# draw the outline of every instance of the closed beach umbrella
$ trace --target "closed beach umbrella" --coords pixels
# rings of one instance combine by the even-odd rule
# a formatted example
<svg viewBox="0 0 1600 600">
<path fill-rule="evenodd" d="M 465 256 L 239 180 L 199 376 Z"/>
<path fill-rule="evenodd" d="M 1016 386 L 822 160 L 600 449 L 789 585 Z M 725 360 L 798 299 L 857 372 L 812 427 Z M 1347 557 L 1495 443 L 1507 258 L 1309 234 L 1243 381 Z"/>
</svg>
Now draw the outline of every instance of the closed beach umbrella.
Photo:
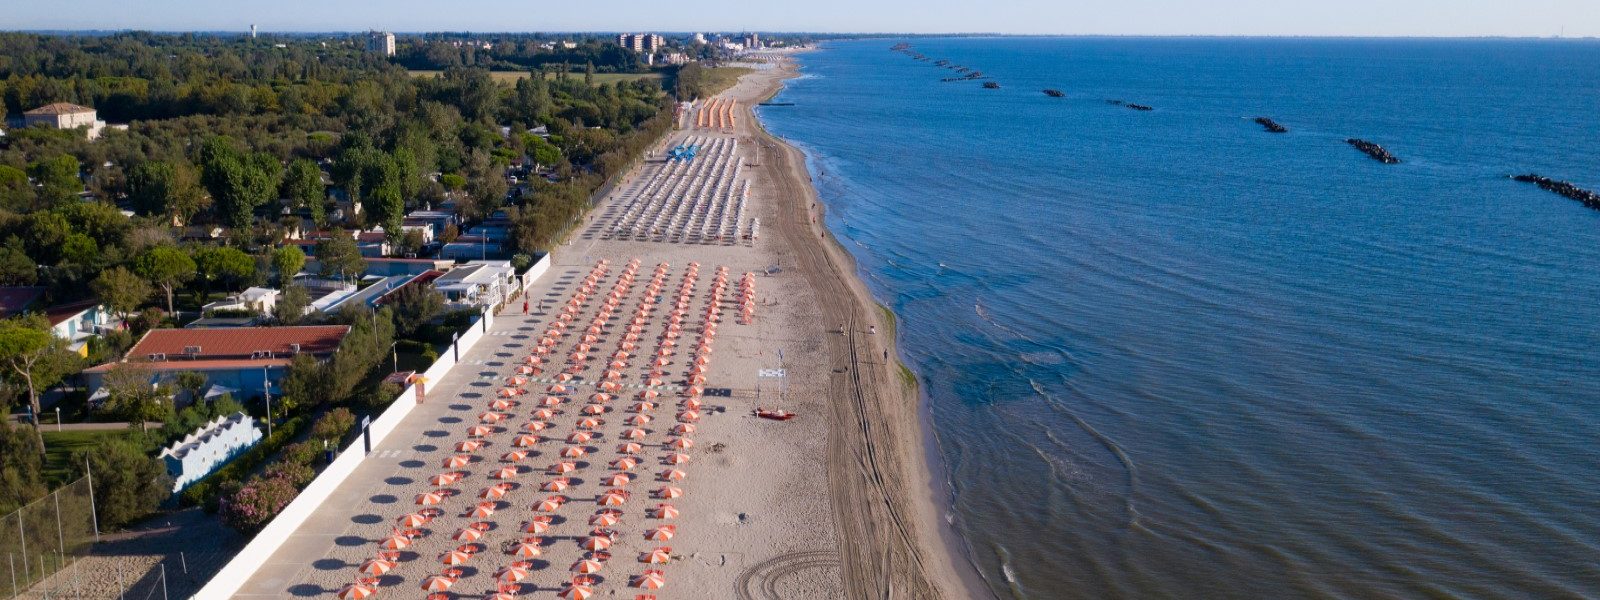
<svg viewBox="0 0 1600 600">
<path fill-rule="evenodd" d="M 602 570 L 603 564 L 598 561 L 591 559 L 582 559 L 572 564 L 570 571 L 582 574 L 591 574 L 596 573 Z"/>
<path fill-rule="evenodd" d="M 416 497 L 416 504 L 425 506 L 441 504 L 444 499 L 444 495 L 434 492 L 430 492 L 428 493 L 421 494 Z"/>
<path fill-rule="evenodd" d="M 471 558 L 471 554 L 457 550 L 452 550 L 442 555 L 441 560 L 443 564 L 454 566 L 464 564 Z"/>
<path fill-rule="evenodd" d="M 672 519 L 677 517 L 679 513 L 678 509 L 669 504 L 662 503 L 654 507 L 654 516 L 658 519 Z"/>
<path fill-rule="evenodd" d="M 442 461 L 445 468 L 457 468 L 465 466 L 471 463 L 471 457 L 466 455 L 454 455 Z M 448 483 L 446 484 L 435 484 L 438 485 L 449 485 Z"/>
<path fill-rule="evenodd" d="M 645 534 L 646 539 L 657 541 L 668 541 L 675 535 L 676 529 L 676 525 L 665 525 L 648 530 Z"/>
<path fill-rule="evenodd" d="M 612 542 L 609 537 L 601 536 L 591 536 L 583 538 L 580 542 L 580 546 L 591 551 L 600 551 L 605 550 L 611 546 Z"/>
<path fill-rule="evenodd" d="M 409 547 L 412 543 L 411 539 L 405 536 L 396 534 L 388 537 L 380 542 L 380 547 L 390 550 L 399 550 Z"/>
<path fill-rule="evenodd" d="M 570 484 L 570 480 L 564 477 L 560 477 L 544 482 L 541 486 L 541 490 L 549 492 L 559 492 L 565 490 Z"/>
<path fill-rule="evenodd" d="M 476 541 L 482 537 L 482 532 L 474 528 L 461 528 L 452 535 L 452 540 L 468 542 Z"/>
<path fill-rule="evenodd" d="M 361 600 L 373 596 L 376 592 L 375 588 L 370 585 L 362 583 L 353 583 L 347 585 L 339 590 L 337 597 L 342 600 Z"/>
<path fill-rule="evenodd" d="M 437 576 L 431 576 L 424 580 L 421 586 L 423 590 L 430 592 L 442 592 L 447 590 L 454 584 L 455 580 L 447 577 Z"/>
<path fill-rule="evenodd" d="M 658 547 L 642 555 L 640 561 L 649 564 L 666 564 L 670 562 L 671 558 L 671 547 Z"/>
<path fill-rule="evenodd" d="M 657 570 L 648 570 L 643 575 L 633 578 L 630 584 L 634 587 L 645 589 L 659 589 L 665 586 L 665 579 L 661 571 Z"/>
<path fill-rule="evenodd" d="M 668 499 L 675 499 L 683 496 L 683 489 L 673 486 L 667 485 L 659 488 L 655 491 L 655 495 L 659 498 Z"/>
<path fill-rule="evenodd" d="M 520 558 L 533 558 L 542 555 L 542 551 L 537 544 L 524 541 L 516 544 L 512 547 L 511 555 Z"/>
</svg>

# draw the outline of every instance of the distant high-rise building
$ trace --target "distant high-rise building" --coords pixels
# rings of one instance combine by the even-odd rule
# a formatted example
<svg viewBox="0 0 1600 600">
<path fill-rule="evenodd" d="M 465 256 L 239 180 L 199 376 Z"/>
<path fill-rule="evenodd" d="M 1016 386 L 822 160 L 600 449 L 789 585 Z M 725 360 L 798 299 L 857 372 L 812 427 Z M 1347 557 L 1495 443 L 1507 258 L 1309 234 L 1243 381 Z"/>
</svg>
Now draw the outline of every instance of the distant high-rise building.
<svg viewBox="0 0 1600 600">
<path fill-rule="evenodd" d="M 707 40 L 703 33 L 695 33 L 690 39 L 691 43 L 705 44 Z"/>
<path fill-rule="evenodd" d="M 752 50 L 759 49 L 761 45 L 759 34 L 751 32 L 746 34 L 744 37 L 743 44 L 746 49 Z"/>
<path fill-rule="evenodd" d="M 250 27 L 250 39 L 257 39 L 257 27 L 254 23 Z"/>
<path fill-rule="evenodd" d="M 640 53 L 655 52 L 665 48 L 666 42 L 663 36 L 656 34 L 644 34 L 624 33 L 617 36 L 617 45 Z"/>
<path fill-rule="evenodd" d="M 395 35 L 389 32 L 372 31 L 368 33 L 367 47 L 368 51 L 381 54 L 385 56 L 392 56 L 396 55 Z"/>
</svg>

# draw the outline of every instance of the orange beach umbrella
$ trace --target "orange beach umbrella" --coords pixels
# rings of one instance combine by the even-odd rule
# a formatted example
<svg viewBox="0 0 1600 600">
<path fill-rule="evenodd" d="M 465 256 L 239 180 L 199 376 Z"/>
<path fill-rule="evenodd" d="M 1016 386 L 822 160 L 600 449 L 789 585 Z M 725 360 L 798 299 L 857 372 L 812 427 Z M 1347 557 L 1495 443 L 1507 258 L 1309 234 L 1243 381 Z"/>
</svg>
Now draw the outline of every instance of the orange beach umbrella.
<svg viewBox="0 0 1600 600">
<path fill-rule="evenodd" d="M 342 600 L 361 600 L 373 596 L 376 592 L 375 587 L 364 583 L 353 583 L 345 586 L 337 593 L 337 597 Z"/>
</svg>

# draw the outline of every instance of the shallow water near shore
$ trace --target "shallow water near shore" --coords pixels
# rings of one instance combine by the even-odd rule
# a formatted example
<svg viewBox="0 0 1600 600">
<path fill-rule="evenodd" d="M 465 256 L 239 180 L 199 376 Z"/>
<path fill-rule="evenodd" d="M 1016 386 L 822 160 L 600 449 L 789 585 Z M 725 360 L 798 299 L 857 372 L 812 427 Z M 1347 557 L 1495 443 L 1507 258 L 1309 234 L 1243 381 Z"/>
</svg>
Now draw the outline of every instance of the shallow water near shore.
<svg viewBox="0 0 1600 600">
<path fill-rule="evenodd" d="M 1529 171 L 1600 190 L 1600 42 L 1556 41 L 1010 39 L 911 39 L 915 50 L 992 74 L 1003 89 L 938 81 L 955 73 L 888 50 L 898 39 L 838 42 L 799 56 L 804 73 L 759 114 L 769 130 L 806 150 L 832 229 L 855 256 L 871 288 L 899 315 L 902 352 L 923 379 L 953 489 L 952 511 L 975 565 L 998 596 L 1024 598 L 1594 597 L 1600 589 L 1600 446 L 1593 443 L 1600 401 L 1600 212 L 1505 176 Z M 1343 143 L 1348 136 L 1380 143 L 1404 162 L 1382 165 Z M 1252 120 L 1268 115 L 1291 130 L 1270 135 Z M 1106 103 L 1112 99 L 1153 106 L 1148 113 Z"/>
</svg>

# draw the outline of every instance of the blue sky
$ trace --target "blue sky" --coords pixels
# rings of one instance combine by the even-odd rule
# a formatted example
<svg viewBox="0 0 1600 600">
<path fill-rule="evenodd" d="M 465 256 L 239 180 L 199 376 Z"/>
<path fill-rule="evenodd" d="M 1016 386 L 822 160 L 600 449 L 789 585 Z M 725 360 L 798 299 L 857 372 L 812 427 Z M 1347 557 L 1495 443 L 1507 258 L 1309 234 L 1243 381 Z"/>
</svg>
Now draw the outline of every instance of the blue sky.
<svg viewBox="0 0 1600 600">
<path fill-rule="evenodd" d="M 1600 0 L 973 0 L 693 0 L 676 2 L 655 0 L 521 0 L 281 0 L 248 2 L 220 0 L 17 0 L 0 12 L 0 29 L 88 29 L 245 30 L 253 22 L 264 31 L 350 31 L 374 28 L 401 31 L 719 31 L 728 30 L 878 32 L 972 32 L 1137 35 L 1548 36 L 1563 32 L 1569 37 L 1600 36 Z"/>
</svg>

